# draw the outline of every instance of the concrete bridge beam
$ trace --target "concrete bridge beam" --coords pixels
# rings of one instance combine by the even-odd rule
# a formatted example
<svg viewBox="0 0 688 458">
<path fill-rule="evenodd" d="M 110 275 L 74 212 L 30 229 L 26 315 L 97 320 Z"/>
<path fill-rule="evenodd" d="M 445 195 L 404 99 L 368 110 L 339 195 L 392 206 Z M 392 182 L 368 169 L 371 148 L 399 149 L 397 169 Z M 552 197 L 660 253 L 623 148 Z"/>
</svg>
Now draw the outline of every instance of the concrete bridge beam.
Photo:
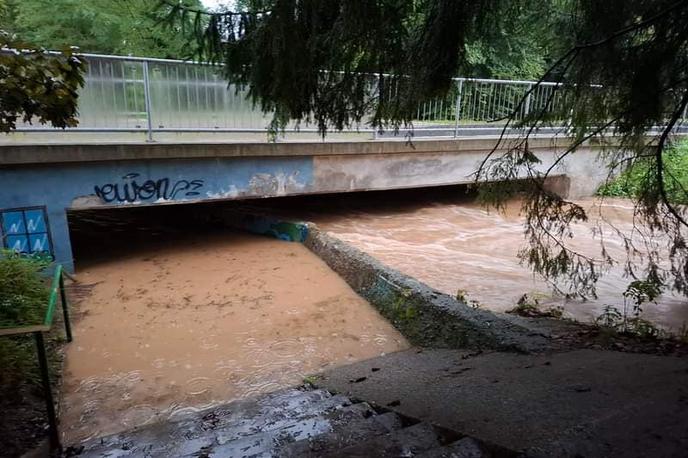
<svg viewBox="0 0 688 458">
<path fill-rule="evenodd" d="M 66 214 L 67 210 L 188 203 L 215 200 L 231 200 L 307 194 L 394 189 L 471 183 L 479 163 L 494 146 L 495 138 L 466 138 L 451 140 L 349 142 L 267 143 L 153 143 L 9 144 L 0 146 L 0 231 L 4 246 L 34 251 L 48 248 L 58 262 L 73 270 L 73 264 Z M 596 162 L 598 148 L 587 144 L 556 167 L 554 175 L 567 177 L 558 184 L 560 192 L 571 198 L 591 195 L 607 176 L 607 171 Z M 563 138 L 534 138 L 528 145 L 543 162 L 538 166 L 543 170 L 554 162 L 569 143 Z"/>
</svg>

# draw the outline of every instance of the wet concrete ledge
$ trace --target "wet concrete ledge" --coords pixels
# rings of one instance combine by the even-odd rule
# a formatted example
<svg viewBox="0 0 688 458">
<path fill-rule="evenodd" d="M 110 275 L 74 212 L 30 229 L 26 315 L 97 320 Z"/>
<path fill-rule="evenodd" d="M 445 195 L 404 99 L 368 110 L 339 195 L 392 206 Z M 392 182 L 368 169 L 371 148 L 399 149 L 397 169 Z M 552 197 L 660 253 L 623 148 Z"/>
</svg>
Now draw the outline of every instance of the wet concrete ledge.
<svg viewBox="0 0 688 458">
<path fill-rule="evenodd" d="M 529 353 L 552 349 L 549 339 L 520 326 L 516 325 L 489 311 L 472 308 L 450 296 L 435 290 L 413 278 L 395 270 L 348 244 L 322 231 L 313 224 L 307 224 L 308 230 L 305 245 L 328 264 L 336 272 L 359 294 L 375 307 L 414 345 L 438 348 L 463 348 L 494 349 Z"/>
<path fill-rule="evenodd" d="M 487 310 L 475 309 L 448 295 L 435 290 L 413 278 L 397 271 L 341 240 L 320 230 L 315 224 L 287 221 L 267 215 L 237 211 L 224 211 L 218 214 L 199 213 L 197 217 L 209 222 L 289 241 L 302 243 L 324 261 L 348 283 L 354 291 L 364 298 L 398 329 L 413 345 L 422 347 L 468 349 L 493 349 L 529 353 L 554 349 L 551 340 L 543 335 L 523 327 Z"/>
</svg>

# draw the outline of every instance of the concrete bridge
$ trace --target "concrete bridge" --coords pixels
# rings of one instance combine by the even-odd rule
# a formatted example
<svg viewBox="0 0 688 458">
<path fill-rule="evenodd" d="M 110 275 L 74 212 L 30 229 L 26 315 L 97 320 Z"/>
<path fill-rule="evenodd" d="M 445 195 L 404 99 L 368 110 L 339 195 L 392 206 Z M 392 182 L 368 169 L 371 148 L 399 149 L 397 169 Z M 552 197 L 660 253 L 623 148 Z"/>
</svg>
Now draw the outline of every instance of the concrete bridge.
<svg viewBox="0 0 688 458">
<path fill-rule="evenodd" d="M 469 183 L 479 163 L 495 144 L 495 138 L 464 138 L 443 140 L 399 141 L 268 143 L 78 143 L 46 144 L 12 143 L 0 145 L 0 225 L 4 247 L 30 253 L 47 252 L 69 269 L 74 269 L 66 210 L 189 203 L 206 201 L 248 199 L 295 195 L 409 188 Z M 597 148 L 587 145 L 557 166 L 555 175 L 566 178 L 560 181 L 558 191 L 570 197 L 590 196 L 606 177 L 606 170 L 595 163 Z M 541 167 L 548 167 L 568 143 L 562 138 L 534 138 L 529 145 L 542 161 Z"/>
</svg>

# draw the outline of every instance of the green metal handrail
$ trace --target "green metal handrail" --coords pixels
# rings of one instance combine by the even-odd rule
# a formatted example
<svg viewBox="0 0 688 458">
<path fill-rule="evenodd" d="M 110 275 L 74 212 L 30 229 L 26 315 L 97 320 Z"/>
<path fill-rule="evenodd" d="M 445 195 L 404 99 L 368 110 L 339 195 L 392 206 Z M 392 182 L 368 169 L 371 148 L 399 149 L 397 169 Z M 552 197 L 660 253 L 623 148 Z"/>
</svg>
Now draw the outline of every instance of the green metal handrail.
<svg viewBox="0 0 688 458">
<path fill-rule="evenodd" d="M 62 305 L 66 335 L 68 341 L 71 342 L 72 338 L 71 328 L 67 304 L 67 300 L 64 287 L 64 278 L 62 265 L 57 265 L 53 277 L 48 305 L 45 316 L 44 325 L 50 328 L 52 325 L 53 316 L 57 301 L 58 293 L 59 292 Z"/>
<path fill-rule="evenodd" d="M 58 291 L 59 287 L 59 279 L 61 278 L 62 270 L 62 266 L 58 265 L 55 269 L 51 286 L 49 298 L 48 305 L 45 316 L 44 323 L 45 326 L 51 326 L 55 307 L 57 300 Z"/>
<path fill-rule="evenodd" d="M 72 334 L 67 299 L 64 286 L 64 274 L 62 265 L 56 265 L 51 284 L 49 298 L 45 316 L 42 325 L 29 325 L 12 328 L 0 328 L 0 337 L 4 337 L 25 334 L 33 334 L 36 342 L 38 360 L 46 403 L 46 407 L 50 430 L 50 442 L 53 449 L 61 450 L 61 446 L 59 436 L 57 419 L 50 381 L 50 377 L 45 344 L 43 333 L 51 330 L 54 312 L 57 305 L 58 292 L 63 311 L 66 337 L 68 342 L 72 342 Z"/>
</svg>

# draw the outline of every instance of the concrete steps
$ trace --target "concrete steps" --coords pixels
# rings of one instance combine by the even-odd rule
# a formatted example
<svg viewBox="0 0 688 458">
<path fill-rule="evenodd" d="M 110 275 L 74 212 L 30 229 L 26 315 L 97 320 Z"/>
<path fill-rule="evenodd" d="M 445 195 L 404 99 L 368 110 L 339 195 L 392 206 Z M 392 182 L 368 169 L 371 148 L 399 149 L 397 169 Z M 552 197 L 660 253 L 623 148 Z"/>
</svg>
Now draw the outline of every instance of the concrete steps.
<svg viewBox="0 0 688 458">
<path fill-rule="evenodd" d="M 466 437 L 445 446 L 438 447 L 418 455 L 418 458 L 480 458 L 488 456 L 492 456 L 485 446 L 473 438 Z"/>
<path fill-rule="evenodd" d="M 70 456 L 93 457 L 207 457 L 237 458 L 270 457 L 292 458 L 299 457 L 409 457 L 415 456 L 480 458 L 493 456 L 484 445 L 470 438 L 460 439 L 459 435 L 394 413 L 375 408 L 365 402 L 358 402 L 341 395 L 333 395 L 324 389 L 285 389 L 257 399 L 239 401 L 165 422 L 90 441 L 70 451 Z"/>
</svg>

